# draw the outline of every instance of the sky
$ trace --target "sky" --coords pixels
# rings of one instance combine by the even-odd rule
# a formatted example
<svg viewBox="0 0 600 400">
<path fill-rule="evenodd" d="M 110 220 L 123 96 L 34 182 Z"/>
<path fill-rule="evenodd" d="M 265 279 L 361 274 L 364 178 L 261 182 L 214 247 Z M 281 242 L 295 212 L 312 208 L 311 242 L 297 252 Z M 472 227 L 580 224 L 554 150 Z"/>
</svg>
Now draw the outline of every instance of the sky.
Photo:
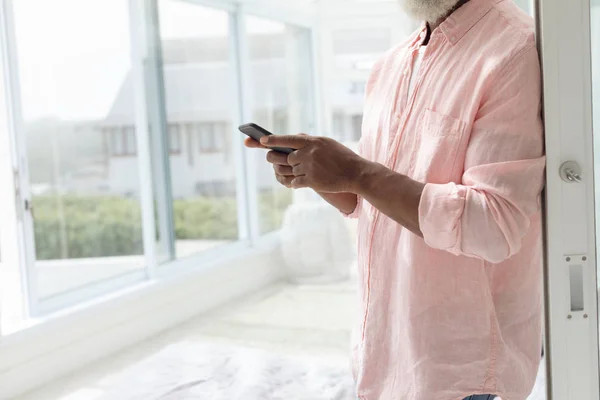
<svg viewBox="0 0 600 400">
<path fill-rule="evenodd" d="M 131 64 L 131 54 L 129 0 L 20 0 L 13 1 L 23 115 L 26 121 L 51 116 L 67 120 L 98 119 L 106 115 Z M 190 37 L 226 36 L 228 31 L 228 17 L 225 12 L 187 3 L 177 0 L 159 0 L 161 35 L 163 39 Z M 247 23 L 248 32 L 257 33 L 282 31 L 283 24 L 251 18 Z"/>
</svg>

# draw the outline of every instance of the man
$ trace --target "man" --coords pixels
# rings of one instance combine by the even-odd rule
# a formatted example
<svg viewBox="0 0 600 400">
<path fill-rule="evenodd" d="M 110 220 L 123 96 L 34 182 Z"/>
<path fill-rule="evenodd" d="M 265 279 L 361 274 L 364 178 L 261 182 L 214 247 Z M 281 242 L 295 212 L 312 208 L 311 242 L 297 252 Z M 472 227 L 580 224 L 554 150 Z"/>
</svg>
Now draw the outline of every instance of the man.
<svg viewBox="0 0 600 400">
<path fill-rule="evenodd" d="M 358 217 L 359 282 L 362 307 L 353 354 L 354 373 L 360 400 L 439 400 L 482 399 L 525 400 L 533 387 L 540 359 L 542 306 L 541 225 L 539 202 L 544 173 L 543 136 L 540 114 L 540 71 L 531 19 L 509 0 L 402 0 L 406 13 L 428 22 L 405 42 L 388 52 L 375 65 L 367 83 L 363 127 L 358 155 L 332 139 L 299 135 L 263 138 L 262 145 L 297 148 L 290 156 L 269 151 L 266 159 L 273 164 L 279 182 L 291 188 L 312 187 L 328 202 L 352 217 Z M 247 147 L 261 147 L 259 143 L 247 140 Z"/>
</svg>

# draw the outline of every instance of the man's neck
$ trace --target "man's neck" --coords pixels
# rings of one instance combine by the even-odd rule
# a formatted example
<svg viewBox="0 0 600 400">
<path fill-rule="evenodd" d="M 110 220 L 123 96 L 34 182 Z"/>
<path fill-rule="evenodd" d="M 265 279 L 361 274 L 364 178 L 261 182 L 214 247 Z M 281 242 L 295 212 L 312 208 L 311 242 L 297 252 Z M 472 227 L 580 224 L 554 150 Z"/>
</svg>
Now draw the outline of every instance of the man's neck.
<svg viewBox="0 0 600 400">
<path fill-rule="evenodd" d="M 423 44 L 423 45 L 427 45 L 429 41 L 431 33 L 441 24 L 454 12 L 459 8 L 468 2 L 470 0 L 459 0 L 455 5 L 447 14 L 440 18 L 436 21 L 428 21 L 426 22 L 428 30 L 426 39 L 425 40 Z"/>
</svg>

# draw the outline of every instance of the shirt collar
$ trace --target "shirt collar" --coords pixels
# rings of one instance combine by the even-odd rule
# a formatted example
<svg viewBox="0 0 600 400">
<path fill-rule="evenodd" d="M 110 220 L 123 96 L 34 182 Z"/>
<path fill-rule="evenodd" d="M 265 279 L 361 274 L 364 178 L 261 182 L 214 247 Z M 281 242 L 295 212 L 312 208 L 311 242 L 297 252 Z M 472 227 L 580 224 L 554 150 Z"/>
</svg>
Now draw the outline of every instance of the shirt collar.
<svg viewBox="0 0 600 400">
<path fill-rule="evenodd" d="M 495 3 L 502 1 L 503 0 L 470 0 L 451 14 L 438 28 L 446 38 L 448 42 L 454 45 L 459 42 L 468 31 L 491 10 Z"/>
</svg>

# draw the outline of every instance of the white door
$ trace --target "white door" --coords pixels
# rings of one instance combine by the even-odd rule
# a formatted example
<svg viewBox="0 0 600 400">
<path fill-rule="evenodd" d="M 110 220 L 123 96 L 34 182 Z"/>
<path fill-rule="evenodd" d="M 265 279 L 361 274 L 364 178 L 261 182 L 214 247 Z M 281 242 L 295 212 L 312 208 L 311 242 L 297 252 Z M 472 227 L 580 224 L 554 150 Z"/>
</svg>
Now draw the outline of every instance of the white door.
<svg viewBox="0 0 600 400">
<path fill-rule="evenodd" d="M 600 2 L 596 0 L 567 1 L 563 0 L 538 0 L 537 11 L 539 41 L 543 66 L 547 164 L 546 212 L 546 332 L 548 379 L 548 398 L 558 400 L 599 399 L 598 361 L 597 244 L 595 223 L 596 207 L 600 198 L 595 190 L 594 175 L 600 176 L 595 166 L 600 164 L 600 151 L 596 152 L 596 163 L 594 157 L 593 116 L 596 117 L 596 134 L 600 140 L 600 94 L 597 89 L 592 97 L 592 82 L 598 88 L 600 73 L 599 55 L 600 49 Z"/>
</svg>

